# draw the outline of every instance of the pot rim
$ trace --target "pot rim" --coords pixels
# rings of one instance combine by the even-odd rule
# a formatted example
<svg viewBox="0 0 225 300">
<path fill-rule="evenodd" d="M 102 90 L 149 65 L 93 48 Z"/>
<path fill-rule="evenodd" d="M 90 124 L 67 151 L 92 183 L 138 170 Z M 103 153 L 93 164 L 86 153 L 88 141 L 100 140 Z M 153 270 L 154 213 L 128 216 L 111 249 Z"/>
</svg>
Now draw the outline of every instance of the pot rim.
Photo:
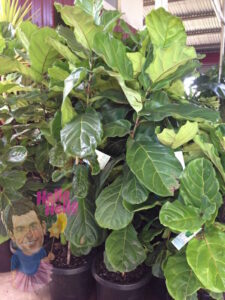
<svg viewBox="0 0 225 300">
<path fill-rule="evenodd" d="M 53 269 L 52 267 L 53 274 L 60 275 L 73 275 L 81 273 L 87 271 L 89 269 L 90 269 L 91 264 L 91 260 L 89 259 L 88 259 L 86 264 L 83 265 L 79 267 L 75 268 L 68 269 L 66 268 L 59 268 L 55 267 L 52 265 Z M 10 240 L 9 247 L 12 254 L 13 254 L 17 251 L 16 250 L 13 246 L 13 244 L 12 240 Z"/>
<path fill-rule="evenodd" d="M 112 282 L 102 278 L 97 274 L 96 269 L 95 263 L 98 256 L 96 256 L 93 261 L 92 264 L 92 274 L 96 281 L 101 285 L 103 285 L 110 288 L 119 290 L 123 290 L 127 291 L 136 289 L 140 288 L 146 284 L 150 280 L 152 276 L 151 272 L 147 272 L 144 277 L 139 280 L 138 282 L 130 284 L 121 284 Z"/>
<path fill-rule="evenodd" d="M 58 268 L 53 266 L 52 271 L 53 269 L 53 274 L 60 275 L 73 275 L 81 273 L 87 271 L 89 268 L 90 270 L 90 264 L 88 261 L 87 263 L 79 267 L 70 269 L 62 268 Z"/>
</svg>

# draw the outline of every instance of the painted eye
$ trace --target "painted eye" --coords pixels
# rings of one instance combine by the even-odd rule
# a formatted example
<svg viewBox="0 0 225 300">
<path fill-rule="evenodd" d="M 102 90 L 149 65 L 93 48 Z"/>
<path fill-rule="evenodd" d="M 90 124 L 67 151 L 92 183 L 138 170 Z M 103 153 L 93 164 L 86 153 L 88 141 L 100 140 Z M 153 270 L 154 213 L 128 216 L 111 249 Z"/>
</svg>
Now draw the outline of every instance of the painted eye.
<svg viewBox="0 0 225 300">
<path fill-rule="evenodd" d="M 30 228 L 33 229 L 33 230 L 38 228 L 38 224 L 34 223 L 30 225 Z"/>
</svg>

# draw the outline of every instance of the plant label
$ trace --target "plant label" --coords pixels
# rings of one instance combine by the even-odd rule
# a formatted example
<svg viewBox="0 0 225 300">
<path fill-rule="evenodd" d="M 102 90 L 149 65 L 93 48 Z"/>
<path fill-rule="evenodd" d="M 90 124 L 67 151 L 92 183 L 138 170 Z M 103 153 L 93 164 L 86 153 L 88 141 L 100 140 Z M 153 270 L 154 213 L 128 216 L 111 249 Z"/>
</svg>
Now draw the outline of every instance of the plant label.
<svg viewBox="0 0 225 300">
<path fill-rule="evenodd" d="M 172 240 L 172 243 L 177 249 L 178 250 L 182 249 L 188 242 L 200 232 L 202 228 L 200 228 L 200 229 L 193 233 L 187 232 L 189 231 L 181 233 L 178 236 Z"/>
</svg>

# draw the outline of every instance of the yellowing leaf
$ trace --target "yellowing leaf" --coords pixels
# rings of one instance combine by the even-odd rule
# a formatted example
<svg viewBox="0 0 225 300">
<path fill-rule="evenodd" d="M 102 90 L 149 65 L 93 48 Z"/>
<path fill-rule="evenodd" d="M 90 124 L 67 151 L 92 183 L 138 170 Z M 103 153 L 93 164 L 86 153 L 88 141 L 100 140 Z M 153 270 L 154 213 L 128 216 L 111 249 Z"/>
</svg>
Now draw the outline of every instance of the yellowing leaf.
<svg viewBox="0 0 225 300">
<path fill-rule="evenodd" d="M 160 142 L 165 145 L 168 146 L 169 146 L 173 149 L 175 149 L 185 144 L 194 138 L 198 132 L 198 123 L 196 122 L 191 122 L 187 121 L 185 125 L 181 126 L 181 127 L 177 134 L 173 131 L 175 130 L 165 128 L 161 133 L 157 134 L 157 136 Z"/>
<path fill-rule="evenodd" d="M 169 129 L 165 128 L 161 133 L 157 134 L 157 136 L 160 142 L 165 145 L 171 147 L 175 139 L 176 135 L 175 131 L 173 129 Z"/>
</svg>

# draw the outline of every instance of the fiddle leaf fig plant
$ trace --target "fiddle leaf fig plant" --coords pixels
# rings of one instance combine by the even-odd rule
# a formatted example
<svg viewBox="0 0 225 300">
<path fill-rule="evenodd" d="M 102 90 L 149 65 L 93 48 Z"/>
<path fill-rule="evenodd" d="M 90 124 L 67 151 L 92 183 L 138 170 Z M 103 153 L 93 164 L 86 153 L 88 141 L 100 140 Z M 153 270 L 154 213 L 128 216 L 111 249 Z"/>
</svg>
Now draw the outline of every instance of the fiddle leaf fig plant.
<svg viewBox="0 0 225 300">
<path fill-rule="evenodd" d="M 47 187 L 56 185 L 70 190 L 71 202 L 78 201 L 78 209 L 75 215 L 68 216 L 67 226 L 64 233 L 73 254 L 77 256 L 87 254 L 94 248 L 105 242 L 104 262 L 109 271 L 125 274 L 145 263 L 152 268 L 153 276 L 165 277 L 169 293 L 175 300 L 196 299 L 197 290 L 204 289 L 213 293 L 223 292 L 225 279 L 224 267 L 218 263 L 225 261 L 223 252 L 218 245 L 224 244 L 224 227 L 220 218 L 225 176 L 224 163 L 224 129 L 218 111 L 193 102 L 185 95 L 182 80 L 193 73 L 200 64 L 194 48 L 186 45 L 186 34 L 181 20 L 162 9 L 154 10 L 146 17 L 147 28 L 124 38 L 113 30 L 120 16 L 119 12 L 106 12 L 93 1 L 80 1 L 74 6 L 55 5 L 65 24 L 55 30 L 47 28 L 39 29 L 29 23 L 21 24 L 17 34 L 17 38 L 23 50 L 18 65 L 12 63 L 17 59 L 3 51 L 0 58 L 5 68 L 0 69 L 0 74 L 9 77 L 11 86 L 4 86 L 4 93 L 0 99 L 3 116 L 1 130 L 1 153 L 7 140 L 7 151 L 12 145 L 26 148 L 17 148 L 22 165 L 16 165 L 16 171 L 24 172 L 16 186 L 19 191 L 29 193 L 34 185 Z M 170 242 L 176 234 L 200 231 L 179 253 Z M 16 81 L 11 73 L 21 78 L 24 87 L 15 96 L 12 90 Z M 13 163 L 0 158 L 0 173 L 8 172 L 8 165 Z M 183 151 L 186 170 L 177 158 L 177 151 Z M 0 182 L 2 196 L 7 190 L 3 185 L 9 183 L 5 177 Z M 109 162 L 102 167 L 101 155 L 110 157 Z M 127 33 L 129 29 L 121 22 L 122 29 Z M 43 48 L 48 49 L 39 56 L 38 51 Z M 202 258 L 197 260 L 199 248 Z"/>
</svg>

